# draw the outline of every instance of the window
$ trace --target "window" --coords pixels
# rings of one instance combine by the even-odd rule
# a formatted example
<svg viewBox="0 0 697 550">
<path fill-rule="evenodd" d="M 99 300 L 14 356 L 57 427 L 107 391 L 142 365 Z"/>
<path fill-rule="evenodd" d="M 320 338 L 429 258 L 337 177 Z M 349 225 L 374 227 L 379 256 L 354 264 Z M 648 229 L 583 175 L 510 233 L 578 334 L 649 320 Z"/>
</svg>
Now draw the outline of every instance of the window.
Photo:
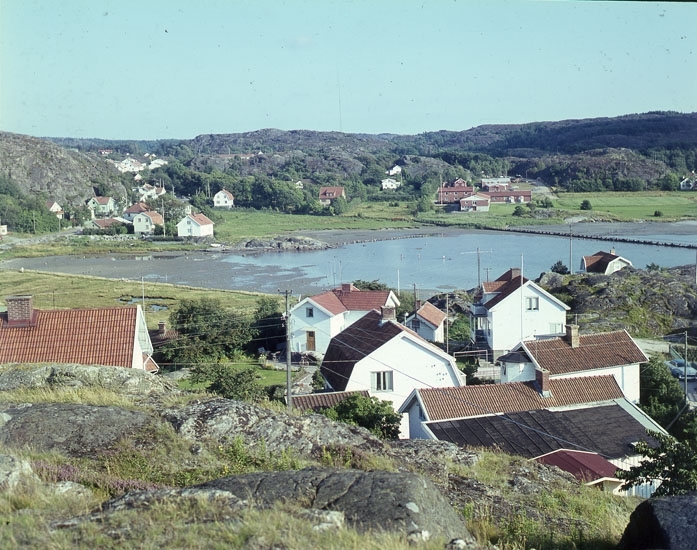
<svg viewBox="0 0 697 550">
<path fill-rule="evenodd" d="M 530 311 L 534 310 L 535 311 L 539 310 L 539 297 L 527 297 L 525 298 L 526 304 L 526 310 Z"/>
<path fill-rule="evenodd" d="M 412 321 L 412 330 L 417 331 L 417 333 L 420 329 L 420 326 L 421 324 L 419 319 L 415 318 Z"/>
<path fill-rule="evenodd" d="M 307 318 L 311 318 L 314 317 L 314 308 L 312 307 L 307 307 L 306 310 L 306 316 Z"/>
<path fill-rule="evenodd" d="M 392 371 L 380 371 L 378 372 L 371 372 L 371 391 L 393 391 L 393 380 Z"/>
</svg>

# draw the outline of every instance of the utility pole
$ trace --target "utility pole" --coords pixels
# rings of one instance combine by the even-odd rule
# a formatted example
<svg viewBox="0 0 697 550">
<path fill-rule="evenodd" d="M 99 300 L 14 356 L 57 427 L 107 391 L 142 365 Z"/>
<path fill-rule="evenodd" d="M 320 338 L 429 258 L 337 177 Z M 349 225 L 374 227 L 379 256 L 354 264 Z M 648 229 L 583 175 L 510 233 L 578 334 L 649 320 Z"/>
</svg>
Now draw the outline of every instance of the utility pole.
<svg viewBox="0 0 697 550">
<path fill-rule="evenodd" d="M 684 385 L 685 401 L 687 404 L 688 398 L 688 393 L 687 374 L 688 356 L 687 358 L 688 350 L 688 332 L 686 329 L 685 333 L 684 352 Z"/>
<path fill-rule="evenodd" d="M 292 413 L 291 373 L 291 337 L 289 303 L 289 299 L 292 294 L 292 290 L 285 290 L 283 292 L 285 296 L 285 312 L 286 334 L 286 381 L 287 403 L 287 413 Z"/>
<path fill-rule="evenodd" d="M 570 231 L 569 232 L 569 270 L 570 274 L 573 274 L 573 243 L 572 226 L 570 223 L 569 227 Z"/>
<path fill-rule="evenodd" d="M 446 354 L 449 354 L 449 292 L 446 292 L 446 305 L 445 332 Z"/>
</svg>

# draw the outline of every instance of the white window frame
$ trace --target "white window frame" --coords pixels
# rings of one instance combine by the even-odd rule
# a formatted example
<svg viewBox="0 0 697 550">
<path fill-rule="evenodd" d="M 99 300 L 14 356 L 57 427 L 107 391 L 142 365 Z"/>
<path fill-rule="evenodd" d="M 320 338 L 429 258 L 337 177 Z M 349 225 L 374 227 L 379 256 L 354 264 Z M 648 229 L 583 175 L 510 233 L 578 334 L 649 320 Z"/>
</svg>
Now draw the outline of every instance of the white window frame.
<svg viewBox="0 0 697 550">
<path fill-rule="evenodd" d="M 386 371 L 377 371 L 371 372 L 371 390 L 375 392 L 386 392 L 393 391 L 393 371 L 390 370 Z"/>
<path fill-rule="evenodd" d="M 526 311 L 539 311 L 539 297 L 535 296 L 529 296 L 525 298 L 525 307 Z"/>
</svg>

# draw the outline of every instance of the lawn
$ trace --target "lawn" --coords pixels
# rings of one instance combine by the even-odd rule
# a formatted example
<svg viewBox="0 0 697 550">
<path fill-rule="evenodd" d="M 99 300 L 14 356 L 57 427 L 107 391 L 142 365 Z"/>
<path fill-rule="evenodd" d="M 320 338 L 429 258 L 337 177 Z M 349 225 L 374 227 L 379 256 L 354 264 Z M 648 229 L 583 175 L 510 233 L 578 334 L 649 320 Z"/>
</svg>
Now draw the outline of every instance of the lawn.
<svg viewBox="0 0 697 550">
<path fill-rule="evenodd" d="M 592 216 L 606 215 L 618 221 L 633 221 L 643 219 L 661 219 L 668 221 L 697 217 L 697 193 L 679 192 L 649 191 L 651 192 L 616 192 L 594 193 L 562 193 L 557 200 L 553 201 L 556 208 L 572 211 Z M 592 211 L 583 211 L 579 209 L 583 200 L 589 200 L 592 206 Z M 655 211 L 660 211 L 662 216 L 655 216 Z"/>
<path fill-rule="evenodd" d="M 139 282 L 70 275 L 2 270 L 0 280 L 0 297 L 25 294 L 33 296 L 34 307 L 40 309 L 115 307 L 138 303 L 143 305 L 147 324 L 150 329 L 156 329 L 159 321 L 168 321 L 170 311 L 183 299 L 197 300 L 204 297 L 219 300 L 223 308 L 232 311 L 253 312 L 261 295 L 247 292 L 196 288 L 180 286 L 163 283 Z"/>
</svg>

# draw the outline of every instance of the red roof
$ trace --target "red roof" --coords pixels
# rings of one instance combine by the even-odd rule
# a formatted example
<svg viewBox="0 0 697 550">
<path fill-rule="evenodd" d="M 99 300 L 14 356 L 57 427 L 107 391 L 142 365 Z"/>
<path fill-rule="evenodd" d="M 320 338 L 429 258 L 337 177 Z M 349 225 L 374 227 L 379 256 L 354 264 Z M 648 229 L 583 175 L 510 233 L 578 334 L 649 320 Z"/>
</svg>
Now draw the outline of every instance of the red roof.
<svg viewBox="0 0 697 550">
<path fill-rule="evenodd" d="M 610 478 L 615 479 L 617 467 L 607 460 L 596 453 L 565 449 L 560 449 L 535 458 L 535 461 L 548 465 L 555 466 L 574 475 L 581 482 L 591 482 L 606 478 Z"/>
<path fill-rule="evenodd" d="M 541 368 L 549 371 L 551 375 L 555 375 L 586 371 L 596 369 L 646 362 L 648 358 L 625 330 L 611 332 L 583 335 L 579 335 L 579 347 L 572 347 L 568 340 L 564 338 L 557 338 L 524 342 L 525 349 L 529 356 L 534 359 Z"/>
<path fill-rule="evenodd" d="M 137 202 L 132 205 L 127 209 L 123 212 L 126 213 L 133 213 L 137 214 L 143 212 L 147 212 L 149 209 L 147 205 L 145 203 L 141 202 Z"/>
<path fill-rule="evenodd" d="M 417 312 L 417 315 L 432 325 L 438 327 L 442 324 L 446 317 L 445 313 L 429 302 L 425 302 L 419 309 Z"/>
<path fill-rule="evenodd" d="M 324 186 L 320 188 L 319 197 L 321 199 L 331 199 L 345 196 L 345 191 L 343 186 Z"/>
<path fill-rule="evenodd" d="M 197 213 L 199 214 L 190 214 L 189 217 L 201 226 L 206 225 L 212 225 L 215 223 L 212 221 L 203 214 L 201 213 Z"/>
<path fill-rule="evenodd" d="M 625 398 L 613 375 L 549 379 L 550 397 L 542 397 L 534 381 L 441 388 L 430 388 L 418 390 L 429 421 L 471 417 L 491 414 L 517 412 L 559 407 L 577 404 L 599 402 Z"/>
<path fill-rule="evenodd" d="M 134 306 L 109 308 L 59 310 L 51 311 L 33 310 L 35 314 L 35 322 L 30 326 L 8 327 L 7 313 L 0 313 L 0 363 L 43 363 L 47 362 L 132 367 L 138 317 L 138 309 Z"/>
<path fill-rule="evenodd" d="M 391 293 L 391 291 L 375 291 L 369 290 L 363 291 L 351 284 L 344 284 L 342 287 L 328 291 L 310 298 L 311 300 L 335 315 L 345 311 L 363 311 L 367 312 L 388 305 Z"/>
</svg>

